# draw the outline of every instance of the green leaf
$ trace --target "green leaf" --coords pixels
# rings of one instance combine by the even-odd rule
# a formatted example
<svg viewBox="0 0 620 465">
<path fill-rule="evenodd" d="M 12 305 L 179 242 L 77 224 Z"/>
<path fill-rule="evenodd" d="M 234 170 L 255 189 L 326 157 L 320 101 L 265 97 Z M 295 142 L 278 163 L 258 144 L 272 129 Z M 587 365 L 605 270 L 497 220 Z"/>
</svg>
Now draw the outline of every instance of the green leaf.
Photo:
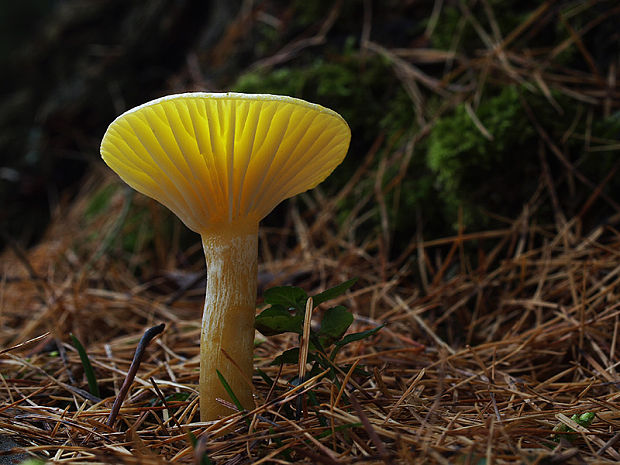
<svg viewBox="0 0 620 465">
<path fill-rule="evenodd" d="M 354 368 L 353 373 L 353 374 L 365 377 L 369 377 L 372 376 L 372 373 L 364 369 L 358 365 Z M 347 372 L 351 369 L 352 365 L 350 364 L 346 364 L 341 366 L 342 371 Z"/>
<path fill-rule="evenodd" d="M 582 414 L 574 414 L 569 418 L 579 425 L 583 427 L 589 427 L 594 420 L 597 415 L 593 412 L 587 412 Z M 575 430 L 563 423 L 558 423 L 553 429 L 554 432 L 559 433 L 575 433 Z M 552 438 L 555 442 L 559 442 L 560 438 L 565 438 L 570 442 L 574 442 L 576 436 L 571 434 L 554 434 Z"/>
<path fill-rule="evenodd" d="M 577 418 L 572 418 L 576 423 L 583 427 L 589 427 L 595 418 L 596 417 L 595 413 L 591 412 L 587 412 L 580 415 L 576 415 L 572 416 Z"/>
<path fill-rule="evenodd" d="M 294 349 L 289 349 L 285 351 L 281 354 L 276 357 L 271 363 L 271 365 L 289 364 L 293 364 L 298 363 L 299 359 L 299 348 L 292 348 Z"/>
<path fill-rule="evenodd" d="M 46 462 L 40 459 L 36 458 L 28 458 L 18 464 L 20 465 L 44 465 L 47 463 Z M 17 462 L 10 461 L 10 456 L 9 458 L 9 462 L 6 463 L 15 463 Z M 19 460 L 18 456 L 15 457 Z"/>
<path fill-rule="evenodd" d="M 166 402 L 182 402 L 187 400 L 190 394 L 185 392 L 178 392 L 180 393 L 175 393 L 165 397 Z M 149 406 L 157 406 L 164 405 L 160 398 L 156 396 L 149 402 Z"/>
<path fill-rule="evenodd" d="M 382 325 L 362 332 L 350 334 L 335 343 L 335 347 L 332 351 L 329 358 L 333 361 L 335 358 L 338 351 L 344 346 L 350 343 L 357 341 L 362 340 L 371 336 L 378 332 L 382 328 L 386 325 Z"/>
<path fill-rule="evenodd" d="M 259 368 L 257 368 L 257 372 L 263 380 L 269 387 L 273 386 L 274 382 L 264 371 Z"/>
<path fill-rule="evenodd" d="M 83 346 L 76 336 L 70 333 L 70 337 L 73 345 L 76 349 L 80 357 L 84 371 L 84 373 L 87 379 L 90 393 L 95 396 L 99 398 L 101 397 L 96 377 L 88 356 Z"/>
<path fill-rule="evenodd" d="M 303 312 L 298 311 L 293 314 L 286 308 L 281 305 L 275 305 L 266 309 L 257 316 L 255 320 L 255 328 L 266 336 L 270 336 L 287 332 L 292 332 L 301 334 L 303 330 Z"/>
<path fill-rule="evenodd" d="M 167 402 L 181 401 L 186 401 L 188 398 L 190 394 L 186 392 L 178 392 L 180 393 L 175 393 L 170 395 L 165 398 Z"/>
<path fill-rule="evenodd" d="M 317 397 L 315 392 L 312 390 L 308 390 L 307 393 L 309 401 L 311 405 L 316 407 L 320 407 L 320 403 Z M 328 427 L 328 422 L 324 416 L 322 415 L 317 411 L 315 411 L 315 413 L 319 422 L 319 424 L 323 427 Z"/>
<path fill-rule="evenodd" d="M 299 348 L 293 348 L 285 351 L 274 359 L 271 365 L 288 364 L 297 364 L 299 361 Z M 313 362 L 317 360 L 316 355 L 309 351 L 307 358 L 307 362 Z"/>
<path fill-rule="evenodd" d="M 381 325 L 379 326 L 362 332 L 350 334 L 346 336 L 341 340 L 336 342 L 335 346 L 341 347 L 350 343 L 370 337 L 376 333 L 386 325 Z"/>
<path fill-rule="evenodd" d="M 353 314 L 343 306 L 337 306 L 328 309 L 324 314 L 319 332 L 320 341 L 323 346 L 328 346 L 339 340 L 341 338 L 352 323 L 354 319 Z"/>
<path fill-rule="evenodd" d="M 326 301 L 330 300 L 339 296 L 345 293 L 348 289 L 354 285 L 358 278 L 354 278 L 324 291 L 314 296 L 313 297 L 313 306 L 315 307 Z"/>
<path fill-rule="evenodd" d="M 268 289 L 264 292 L 264 301 L 269 304 L 274 305 L 279 305 L 283 306 L 287 309 L 292 307 L 303 312 L 305 309 L 305 304 L 308 297 L 306 292 L 300 288 L 292 286 L 281 286 Z"/>
</svg>

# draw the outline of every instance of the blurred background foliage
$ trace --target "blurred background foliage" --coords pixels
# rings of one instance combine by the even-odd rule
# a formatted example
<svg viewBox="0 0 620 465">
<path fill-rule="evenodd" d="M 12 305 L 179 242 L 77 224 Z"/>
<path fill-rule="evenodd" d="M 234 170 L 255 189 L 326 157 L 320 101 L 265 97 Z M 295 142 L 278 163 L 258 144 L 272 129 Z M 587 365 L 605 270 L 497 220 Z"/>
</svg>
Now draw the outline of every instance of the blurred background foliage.
<svg viewBox="0 0 620 465">
<path fill-rule="evenodd" d="M 342 113 L 354 132 L 348 159 L 321 188 L 326 195 L 334 194 L 358 174 L 347 195 L 338 198 L 338 224 L 353 240 L 379 247 L 390 256 L 398 256 L 416 236 L 430 239 L 465 231 L 507 227 L 525 211 L 530 220 L 543 224 L 576 217 L 587 227 L 619 214 L 620 178 L 615 174 L 619 165 L 620 97 L 615 83 L 620 54 L 619 7 L 616 1 L 402 0 L 281 1 L 197 0 L 29 0 L 0 3 L 0 63 L 4 94 L 0 104 L 0 238 L 33 245 L 44 230 L 51 213 L 71 203 L 87 175 L 106 178 L 98 152 L 99 141 L 108 123 L 122 111 L 164 94 L 191 91 L 229 91 L 288 94 L 322 104 Z M 155 233 L 184 234 L 169 213 L 134 200 L 119 247 L 135 252 L 153 246 Z M 120 189 L 109 183 L 92 190 L 86 223 L 110 212 Z M 286 205 L 267 218 L 267 226 L 286 224 Z M 603 200 L 591 208 L 593 196 Z"/>
</svg>

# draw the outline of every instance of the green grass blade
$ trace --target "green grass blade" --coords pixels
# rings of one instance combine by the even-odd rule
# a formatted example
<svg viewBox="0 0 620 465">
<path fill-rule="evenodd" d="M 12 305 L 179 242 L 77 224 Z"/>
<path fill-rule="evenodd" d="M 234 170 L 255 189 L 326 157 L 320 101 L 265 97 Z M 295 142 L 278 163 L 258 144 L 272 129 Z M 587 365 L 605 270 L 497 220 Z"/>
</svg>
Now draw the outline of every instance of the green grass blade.
<svg viewBox="0 0 620 465">
<path fill-rule="evenodd" d="M 240 402 L 230 386 L 224 377 L 219 370 L 216 369 L 217 376 L 236 407 L 237 407 L 239 411 L 244 411 L 245 409 Z"/>
<path fill-rule="evenodd" d="M 351 287 L 355 284 L 358 279 L 357 277 L 352 279 L 338 285 L 332 288 L 326 290 L 314 296 L 313 297 L 313 307 L 316 307 L 322 303 L 326 301 L 330 300 L 343 294 Z"/>
<path fill-rule="evenodd" d="M 101 397 L 96 377 L 88 356 L 83 346 L 74 334 L 70 334 L 71 339 L 73 345 L 78 352 L 81 360 L 85 375 L 87 379 L 90 393 L 99 398 Z"/>
<path fill-rule="evenodd" d="M 222 375 L 220 371 L 216 369 L 217 375 L 221 383 L 231 399 L 240 412 L 244 412 L 246 409 L 242 405 L 230 386 L 223 375 Z M 246 418 L 246 422 L 249 427 L 250 422 L 249 418 Z"/>
</svg>

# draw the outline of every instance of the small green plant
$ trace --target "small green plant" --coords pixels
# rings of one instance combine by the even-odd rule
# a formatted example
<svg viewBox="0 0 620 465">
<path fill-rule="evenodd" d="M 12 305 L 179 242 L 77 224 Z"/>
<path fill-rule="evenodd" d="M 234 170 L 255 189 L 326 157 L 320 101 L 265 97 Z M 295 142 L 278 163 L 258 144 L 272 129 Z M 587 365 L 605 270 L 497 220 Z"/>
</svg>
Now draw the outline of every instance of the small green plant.
<svg viewBox="0 0 620 465">
<path fill-rule="evenodd" d="M 496 95 L 485 96 L 475 113 L 482 125 L 488 132 L 487 136 L 476 126 L 464 103 L 457 106 L 453 113 L 440 118 L 429 135 L 426 158 L 427 166 L 435 176 L 441 199 L 443 214 L 447 221 L 454 221 L 458 216 L 458 211 L 462 208 L 463 222 L 466 226 L 488 223 L 488 217 L 482 212 L 485 210 L 507 215 L 522 207 L 523 199 L 529 197 L 536 187 L 536 173 L 530 172 L 532 166 L 537 167 L 536 143 L 535 132 L 521 103 L 520 89 L 515 86 L 506 86 Z M 539 100 L 530 95 L 531 104 L 538 111 Z M 519 154 L 521 162 L 514 164 L 514 154 Z M 510 186 L 510 195 L 506 192 L 505 186 Z M 459 225 L 453 224 L 456 230 Z"/>
<path fill-rule="evenodd" d="M 562 438 L 564 438 L 571 442 L 575 440 L 574 434 L 560 434 L 563 433 L 573 433 L 576 431 L 563 423 L 560 423 L 553 428 L 554 433 L 553 440 L 557 442 Z M 575 414 L 570 417 L 570 419 L 579 425 L 585 428 L 589 427 L 592 423 L 596 417 L 595 413 L 591 412 L 586 412 L 582 414 Z"/>
<path fill-rule="evenodd" d="M 330 377 L 336 382 L 336 368 L 334 361 L 340 349 L 350 343 L 368 338 L 379 331 L 384 326 L 380 326 L 361 332 L 344 335 L 354 320 L 353 314 L 341 304 L 330 308 L 324 312 L 318 329 L 310 329 L 310 341 L 307 362 L 314 364 L 307 376 L 311 377 L 328 368 L 330 369 Z M 309 297 L 303 289 L 292 286 L 282 286 L 266 290 L 264 294 L 264 302 L 270 305 L 257 316 L 255 326 L 264 336 L 271 336 L 283 333 L 290 332 L 298 334 L 300 338 L 304 331 L 305 309 Z M 333 299 L 341 295 L 355 283 L 357 279 L 352 279 L 313 296 L 312 301 L 313 309 L 325 302 Z M 285 351 L 274 359 L 273 364 L 293 364 L 299 362 L 299 354 L 300 348 L 296 347 Z M 305 381 L 296 379 L 291 382 L 295 384 Z M 356 373 L 366 373 L 361 369 L 357 369 Z M 265 380 L 266 375 L 261 373 Z M 271 382 L 267 377 L 266 381 Z"/>
<path fill-rule="evenodd" d="M 96 378 L 93 368 L 91 364 L 88 356 L 83 346 L 79 340 L 74 334 L 69 334 L 73 345 L 77 351 L 80 357 L 86 378 L 87 378 L 90 393 L 95 396 L 99 398 L 101 397 L 98 384 Z"/>
</svg>

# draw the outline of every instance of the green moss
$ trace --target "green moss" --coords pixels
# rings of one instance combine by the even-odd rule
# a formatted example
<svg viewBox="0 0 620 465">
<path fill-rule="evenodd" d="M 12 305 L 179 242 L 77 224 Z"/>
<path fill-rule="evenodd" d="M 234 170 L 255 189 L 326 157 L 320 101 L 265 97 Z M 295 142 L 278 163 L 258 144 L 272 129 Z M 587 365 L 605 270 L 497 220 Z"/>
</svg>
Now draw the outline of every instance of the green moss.
<svg viewBox="0 0 620 465">
<path fill-rule="evenodd" d="M 309 64 L 279 68 L 268 72 L 254 71 L 241 75 L 233 87 L 234 91 L 253 93 L 273 93 L 290 95 L 328 106 L 341 114 L 347 120 L 353 131 L 359 130 L 362 136 L 369 134 L 365 131 L 370 130 L 370 139 L 377 133 L 377 117 L 381 122 L 381 127 L 391 132 L 402 127 L 412 120 L 413 108 L 400 83 L 392 72 L 390 63 L 378 56 L 373 56 L 363 60 L 351 50 L 352 42 L 346 41 L 344 54 L 330 61 L 323 58 L 317 58 Z"/>
<path fill-rule="evenodd" d="M 579 108 L 580 104 L 558 94 L 552 95 L 564 112 L 560 116 L 543 96 L 529 93 L 516 86 L 505 86 L 496 95 L 483 98 L 475 112 L 482 125 L 493 137 L 492 141 L 485 137 L 467 112 L 464 104 L 457 106 L 453 113 L 440 119 L 430 133 L 426 153 L 426 163 L 436 178 L 441 214 L 447 222 L 455 225 L 460 208 L 466 226 L 488 227 L 489 221 L 488 211 L 515 218 L 541 179 L 539 153 L 542 142 L 520 100 L 524 99 L 545 131 L 572 164 L 589 179 L 599 183 L 617 162 L 617 151 L 611 150 L 586 151 L 583 135 L 589 130 L 585 115 L 569 130 L 576 115 L 583 113 Z M 545 155 L 562 209 L 568 217 L 577 214 L 591 192 L 579 183 L 577 191 L 565 182 L 567 170 L 563 163 L 550 152 Z M 596 118 L 590 128 L 592 145 L 609 145 L 612 149 L 620 137 L 620 113 L 605 119 Z M 620 195 L 620 178 L 614 175 L 603 189 L 612 199 Z M 547 221 L 551 220 L 549 204 L 538 212 Z M 569 131 L 573 137 L 563 140 Z M 594 215 L 604 215 L 604 209 Z"/>
<path fill-rule="evenodd" d="M 462 169 L 472 166 L 479 168 L 486 169 L 502 157 L 506 150 L 513 148 L 533 134 L 533 130 L 526 117 L 520 103 L 518 90 L 513 86 L 503 88 L 499 95 L 482 102 L 475 114 L 486 129 L 492 136 L 494 140 L 489 140 L 476 125 L 463 104 L 456 107 L 453 115 L 440 119 L 431 133 L 427 159 L 429 167 L 438 174 L 438 180 L 449 189 L 454 189 L 463 182 Z"/>
<path fill-rule="evenodd" d="M 475 111 L 476 116 L 492 137 L 490 141 L 476 125 L 463 104 L 439 119 L 427 137 L 418 141 L 406 175 L 398 185 L 384 196 L 395 245 L 407 243 L 417 225 L 416 212 L 422 217 L 425 237 L 435 237 L 449 233 L 457 224 L 459 211 L 463 212 L 463 221 L 468 229 L 493 227 L 488 212 L 515 218 L 540 182 L 540 138 L 522 105 L 522 98 L 526 101 L 545 130 L 575 164 L 592 180 L 600 180 L 615 162 L 612 152 L 583 153 L 584 142 L 577 137 L 562 142 L 581 104 L 557 93 L 552 96 L 565 111 L 560 115 L 543 96 L 515 85 L 494 86 L 490 80 Z M 277 69 L 250 72 L 241 76 L 233 87 L 237 91 L 255 93 L 265 92 L 291 95 L 327 106 L 343 115 L 353 132 L 350 154 L 323 186 L 326 191 L 335 190 L 348 181 L 380 133 L 387 137 L 367 175 L 356 185 L 353 193 L 341 202 L 339 218 L 342 225 L 359 200 L 373 194 L 376 181 L 373 172 L 384 157 L 394 160 L 418 129 L 413 103 L 386 58 L 371 53 L 363 57 L 358 51 L 357 39 L 352 36 L 339 46 L 321 50 L 320 56 L 304 55 Z M 434 47 L 449 48 L 462 15 L 459 9 L 446 5 L 431 41 Z M 565 181 L 566 168 L 550 153 L 547 158 L 567 215 L 571 215 L 584 199 L 577 198 Z M 596 117 L 591 129 L 592 135 L 617 141 L 619 117 L 599 124 Z M 528 2 L 520 14 L 507 17 L 496 15 L 502 32 L 507 33 L 536 7 L 536 2 Z M 358 228 L 358 236 L 374 235 L 380 228 L 380 214 L 375 204 L 369 203 L 371 216 Z M 469 23 L 458 46 L 485 47 Z M 432 115 L 446 103 L 434 95 L 425 95 L 425 115 Z M 513 11 L 517 1 L 492 1 L 493 11 Z M 561 32 L 553 30 L 539 33 L 540 43 L 553 43 Z M 388 167 L 383 180 L 386 186 L 399 174 L 400 166 Z M 573 132 L 580 135 L 586 133 L 586 119 L 584 115 Z M 488 20 L 484 14 L 477 16 L 485 30 L 490 31 Z M 604 192 L 614 192 L 616 184 L 613 178 Z M 547 221 L 551 216 L 541 209 L 537 212 Z"/>
<path fill-rule="evenodd" d="M 537 176 L 532 177 L 528 170 L 537 156 L 533 145 L 535 133 L 519 100 L 519 90 L 514 86 L 507 86 L 496 96 L 482 101 L 476 112 L 476 116 L 494 139 L 489 140 L 475 124 L 463 104 L 458 106 L 453 114 L 440 119 L 431 132 L 426 157 L 427 165 L 436 176 L 436 180 L 443 203 L 443 214 L 455 223 L 458 209 L 462 206 L 465 224 L 485 221 L 480 209 L 487 209 L 501 213 L 506 213 L 527 198 L 527 193 L 537 180 Z"/>
</svg>

